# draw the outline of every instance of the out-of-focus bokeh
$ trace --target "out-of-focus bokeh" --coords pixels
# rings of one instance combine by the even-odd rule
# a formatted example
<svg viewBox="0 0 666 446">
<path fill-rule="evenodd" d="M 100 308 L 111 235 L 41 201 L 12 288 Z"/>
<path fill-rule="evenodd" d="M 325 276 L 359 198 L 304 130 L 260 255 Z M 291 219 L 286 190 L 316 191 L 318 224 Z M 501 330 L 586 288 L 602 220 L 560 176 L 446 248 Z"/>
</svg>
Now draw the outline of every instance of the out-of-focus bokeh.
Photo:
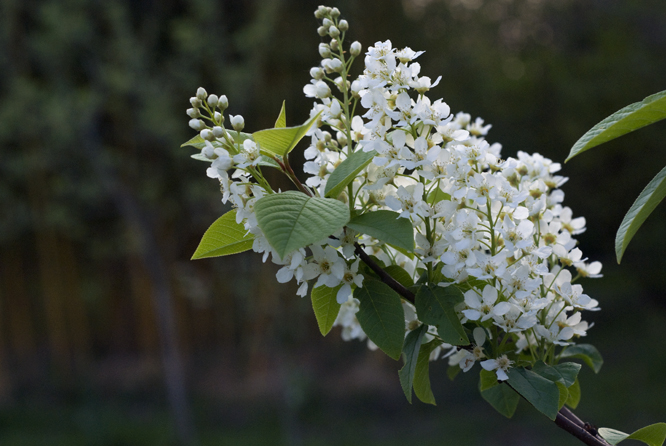
<svg viewBox="0 0 666 446">
<path fill-rule="evenodd" d="M 198 86 L 229 97 L 230 113 L 244 115 L 247 132 L 271 126 L 285 98 L 289 125 L 303 123 L 313 102 L 302 94 L 310 66 L 318 65 L 315 2 L 303 0 L 0 0 L 0 445 L 383 445 L 574 445 L 579 443 L 524 403 L 509 422 L 493 411 L 476 392 L 478 373 L 461 374 L 450 383 L 443 360 L 430 367 L 438 407 L 406 403 L 396 374 L 401 365 L 359 343 L 344 343 L 336 330 L 321 338 L 308 300 L 296 297 L 294 284 L 280 285 L 274 280 L 275 268 L 251 253 L 210 260 L 189 261 L 205 228 L 225 211 L 215 182 L 180 144 L 193 136 L 185 111 Z M 339 7 L 351 26 L 348 36 L 368 46 L 381 39 L 427 52 L 419 58 L 424 76 L 444 76 L 430 97 L 443 97 L 455 112 L 464 110 L 493 124 L 488 141 L 502 143 L 504 156 L 515 156 L 518 150 L 536 152 L 562 163 L 574 142 L 595 123 L 620 108 L 666 88 L 666 2 L 611 0 L 340 0 L 329 5 Z M 666 163 L 666 124 L 659 123 L 589 152 L 564 165 L 566 204 L 587 219 L 587 232 L 578 237 L 587 257 L 604 262 L 604 278 L 583 283 L 588 294 L 599 300 L 603 310 L 588 317 L 596 323 L 586 341 L 597 346 L 607 360 L 599 376 L 586 369 L 581 374 L 583 400 L 577 412 L 592 423 L 628 431 L 666 419 L 666 254 L 666 212 L 658 207 L 631 244 L 620 267 L 614 262 L 613 239 L 622 217 L 642 188 Z"/>
</svg>

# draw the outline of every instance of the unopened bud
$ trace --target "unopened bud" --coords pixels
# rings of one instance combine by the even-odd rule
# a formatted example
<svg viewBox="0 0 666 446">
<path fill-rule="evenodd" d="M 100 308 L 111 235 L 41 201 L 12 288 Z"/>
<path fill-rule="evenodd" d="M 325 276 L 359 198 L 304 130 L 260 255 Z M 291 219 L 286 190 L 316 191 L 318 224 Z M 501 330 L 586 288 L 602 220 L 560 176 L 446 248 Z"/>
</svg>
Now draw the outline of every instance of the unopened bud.
<svg viewBox="0 0 666 446">
<path fill-rule="evenodd" d="M 199 98 L 195 97 L 191 97 L 190 100 L 191 105 L 195 108 L 198 108 L 202 106 L 202 102 Z"/>
<path fill-rule="evenodd" d="M 336 137 L 337 140 L 341 146 L 346 146 L 347 144 L 347 137 L 341 132 L 337 132 Z"/>
<path fill-rule="evenodd" d="M 341 92 L 345 90 L 345 86 L 348 91 L 350 87 L 349 81 L 345 81 L 342 77 L 339 77 L 334 80 L 334 83 Z"/>
<path fill-rule="evenodd" d="M 218 96 L 214 94 L 209 95 L 207 100 L 209 107 L 215 108 L 218 104 Z"/>
<path fill-rule="evenodd" d="M 205 140 L 210 141 L 214 140 L 215 138 L 212 131 L 208 129 L 203 129 L 205 130 L 201 130 L 200 134 L 201 138 Z"/>
<path fill-rule="evenodd" d="M 326 7 L 322 5 L 320 5 L 315 12 L 315 16 L 317 19 L 321 19 L 325 17 L 328 13 L 328 11 Z"/>
<path fill-rule="evenodd" d="M 218 104 L 219 108 L 223 111 L 228 107 L 228 100 L 226 96 L 227 95 L 221 95 L 218 100 Z"/>
<path fill-rule="evenodd" d="M 310 69 L 310 74 L 313 79 L 320 80 L 324 77 L 324 73 L 322 69 L 318 67 L 314 67 Z"/>
<path fill-rule="evenodd" d="M 348 30 L 349 29 L 349 25 L 347 21 L 345 20 L 341 20 L 338 24 L 338 29 L 343 32 Z"/>
<path fill-rule="evenodd" d="M 334 18 L 340 16 L 340 12 L 338 8 L 336 7 L 332 7 L 334 8 L 330 8 L 329 14 Z"/>
<path fill-rule="evenodd" d="M 330 19 L 326 18 L 324 18 L 322 22 L 322 25 L 327 28 L 328 28 L 334 25 L 334 24 Z"/>
<path fill-rule="evenodd" d="M 326 83 L 322 81 L 318 81 L 315 85 L 315 93 L 316 97 L 322 99 L 330 96 L 331 92 L 329 87 Z"/>
<path fill-rule="evenodd" d="M 327 143 L 331 142 L 332 138 L 331 134 L 327 131 L 322 131 L 323 137 L 324 137 L 324 141 Z"/>
<path fill-rule="evenodd" d="M 214 118 L 215 122 L 222 123 L 224 122 L 224 118 L 222 114 L 221 113 L 216 111 L 213 116 L 214 116 Z"/>
<path fill-rule="evenodd" d="M 350 49 L 350 54 L 354 57 L 356 57 L 360 55 L 362 50 L 362 46 L 360 42 L 356 41 L 351 44 Z"/>
<path fill-rule="evenodd" d="M 340 43 L 338 39 L 333 39 L 330 44 L 330 46 L 331 50 L 336 51 L 338 51 L 340 46 Z"/>
<path fill-rule="evenodd" d="M 207 96 L 207 92 L 206 91 L 203 87 L 199 87 L 197 90 L 196 97 L 203 101 Z"/>
<path fill-rule="evenodd" d="M 189 117 L 193 118 L 197 118 L 201 116 L 200 112 L 198 108 L 188 108 L 186 112 Z"/>
<path fill-rule="evenodd" d="M 224 135 L 224 129 L 220 126 L 214 126 L 212 130 L 213 135 L 217 138 L 222 138 Z"/>
<path fill-rule="evenodd" d="M 331 55 L 331 50 L 329 45 L 325 43 L 320 43 L 318 49 L 319 49 L 319 53 L 322 58 L 329 58 Z"/>
<path fill-rule="evenodd" d="M 230 122 L 232 126 L 235 130 L 239 132 L 243 130 L 244 126 L 244 120 L 242 116 L 240 115 L 230 115 Z"/>
<path fill-rule="evenodd" d="M 331 59 L 329 66 L 330 66 L 331 70 L 338 73 L 342 71 L 343 67 L 343 66 L 342 62 L 338 59 Z"/>
<path fill-rule="evenodd" d="M 317 29 L 317 32 L 319 36 L 323 37 L 327 35 L 328 31 L 328 29 L 327 28 L 323 26 L 319 26 Z"/>
<path fill-rule="evenodd" d="M 336 39 L 340 34 L 340 30 L 335 26 L 331 26 L 328 31 L 328 33 L 331 38 Z"/>
<path fill-rule="evenodd" d="M 209 159 L 213 159 L 215 157 L 214 148 L 211 144 L 206 144 L 202 150 L 202 154 Z"/>
<path fill-rule="evenodd" d="M 199 131 L 205 128 L 205 125 L 203 121 L 198 119 L 191 119 L 189 122 L 189 126 L 193 129 Z"/>
</svg>

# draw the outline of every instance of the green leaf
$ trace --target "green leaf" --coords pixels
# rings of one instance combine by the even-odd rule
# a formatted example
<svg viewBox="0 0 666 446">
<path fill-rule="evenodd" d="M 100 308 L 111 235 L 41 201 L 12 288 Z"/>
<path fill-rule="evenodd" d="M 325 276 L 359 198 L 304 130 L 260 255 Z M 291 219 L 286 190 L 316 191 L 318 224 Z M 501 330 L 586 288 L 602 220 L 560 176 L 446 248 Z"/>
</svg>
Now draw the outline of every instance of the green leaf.
<svg viewBox="0 0 666 446">
<path fill-rule="evenodd" d="M 445 200 L 450 200 L 451 196 L 448 194 L 442 191 L 440 187 L 437 186 L 428 194 L 427 199 L 427 203 L 431 205 L 434 205 L 440 201 Z"/>
<path fill-rule="evenodd" d="M 447 376 L 452 382 L 461 371 L 462 370 L 457 364 L 453 366 L 449 366 L 447 369 Z"/>
<path fill-rule="evenodd" d="M 603 362 L 602 356 L 595 347 L 589 344 L 579 344 L 577 345 L 569 346 L 560 354 L 560 358 L 577 358 L 583 360 L 589 367 L 593 369 L 595 373 L 599 372 Z"/>
<path fill-rule="evenodd" d="M 212 163 L 213 159 L 211 159 L 207 157 L 200 152 L 198 153 L 197 153 L 190 155 L 191 157 L 192 158 L 199 161 L 203 161 L 205 162 Z"/>
<path fill-rule="evenodd" d="M 286 101 L 283 101 L 280 113 L 275 123 L 274 127 L 277 128 L 282 128 L 286 127 L 286 111 L 285 107 Z"/>
<path fill-rule="evenodd" d="M 510 386 L 498 383 L 495 373 L 491 371 L 481 370 L 480 375 L 479 388 L 482 398 L 488 402 L 491 406 L 501 414 L 508 418 L 512 417 L 519 403 L 520 397 Z"/>
<path fill-rule="evenodd" d="M 347 185 L 354 180 L 358 173 L 362 171 L 370 162 L 377 153 L 376 151 L 365 152 L 361 150 L 357 150 L 339 164 L 331 174 L 326 184 L 325 191 L 325 197 L 337 198 Z"/>
<path fill-rule="evenodd" d="M 603 437 L 610 444 L 615 445 L 626 439 L 631 439 L 640 441 L 650 446 L 662 446 L 666 440 L 666 423 L 657 423 L 642 428 L 630 434 L 625 433 L 614 429 L 606 428 L 602 428 L 598 429 L 599 435 Z"/>
<path fill-rule="evenodd" d="M 616 112 L 594 126 L 579 139 L 572 148 L 568 157 L 565 162 L 577 155 L 591 148 L 658 121 L 666 118 L 666 90 L 649 96 L 642 101 L 631 104 Z"/>
<path fill-rule="evenodd" d="M 422 324 L 416 329 L 409 332 L 405 339 L 403 349 L 404 366 L 399 370 L 399 379 L 404 393 L 411 405 L 412 401 L 412 387 L 421 344 L 424 336 L 429 326 Z"/>
<path fill-rule="evenodd" d="M 401 267 L 397 265 L 391 264 L 384 268 L 383 267 L 384 271 L 405 287 L 408 288 L 414 285 L 413 279 L 411 275 Z"/>
<path fill-rule="evenodd" d="M 429 404 L 436 405 L 435 399 L 431 389 L 429 374 L 430 355 L 433 350 L 440 345 L 439 341 L 433 339 L 433 340 L 421 346 L 418 357 L 414 377 L 413 387 L 415 395 L 423 402 Z"/>
<path fill-rule="evenodd" d="M 253 139 L 251 134 L 229 130 L 226 131 L 230 136 L 237 144 L 241 144 L 247 139 Z M 200 150 L 205 147 L 205 140 L 198 135 L 197 135 L 181 145 L 181 147 L 191 146 L 196 148 Z M 229 144 L 223 144 L 218 141 L 213 141 L 212 143 L 214 147 L 218 147 Z"/>
<path fill-rule="evenodd" d="M 342 285 L 341 284 L 333 288 L 330 288 L 324 285 L 314 288 L 311 293 L 311 299 L 313 308 L 320 331 L 325 337 L 330 331 L 338 315 L 341 306 L 337 301 L 337 294 Z"/>
<path fill-rule="evenodd" d="M 532 370 L 538 374 L 554 382 L 560 382 L 568 388 L 573 385 L 581 368 L 580 364 L 569 362 L 562 363 L 555 366 L 550 366 L 541 361 L 537 361 L 533 367 Z"/>
<path fill-rule="evenodd" d="M 258 131 L 252 134 L 254 141 L 260 145 L 260 149 L 264 154 L 282 156 L 286 156 L 306 134 L 310 128 L 320 116 L 321 112 L 311 118 L 302 125 L 297 127 L 288 127 L 268 129 Z"/>
<path fill-rule="evenodd" d="M 580 384 L 578 379 L 576 379 L 573 385 L 567 389 L 569 394 L 566 402 L 564 403 L 573 409 L 576 409 L 580 401 L 581 397 L 581 391 Z"/>
<path fill-rule="evenodd" d="M 200 150 L 204 148 L 205 146 L 205 140 L 199 135 L 197 135 L 192 138 L 180 146 L 181 147 L 191 146 L 196 148 Z"/>
<path fill-rule="evenodd" d="M 280 169 L 279 165 L 276 161 L 269 157 L 264 155 L 260 155 L 259 160 L 257 164 L 259 166 L 265 166 Z"/>
<path fill-rule="evenodd" d="M 434 285 L 422 285 L 416 294 L 415 301 L 416 308 L 419 319 L 424 323 L 431 325 L 435 325 L 442 340 L 447 343 L 454 345 L 465 345 L 469 344 L 469 340 L 462 326 L 454 308 L 458 303 L 462 302 L 464 298 L 461 292 L 454 286 L 450 286 L 445 288 Z"/>
<path fill-rule="evenodd" d="M 203 258 L 223 256 L 242 252 L 251 249 L 254 241 L 254 235 L 248 233 L 242 224 L 236 223 L 236 209 L 228 212 L 216 220 L 205 232 L 196 250 L 191 259 L 193 260 Z"/>
<path fill-rule="evenodd" d="M 398 218 L 399 214 L 395 212 L 386 210 L 378 210 L 380 211 L 367 212 L 351 219 L 347 224 L 347 226 L 361 233 L 366 234 L 385 242 L 410 251 L 414 251 L 414 229 L 409 219 L 403 218 Z"/>
<path fill-rule="evenodd" d="M 360 301 L 359 311 L 355 314 L 361 326 L 370 339 L 383 351 L 390 357 L 396 360 L 400 358 L 403 346 L 405 327 L 404 313 L 400 296 L 385 283 L 375 280 L 365 280 L 362 287 L 357 287 L 352 295 Z"/>
<path fill-rule="evenodd" d="M 640 227 L 657 206 L 666 196 L 666 167 L 664 167 L 649 183 L 643 190 L 633 204 L 625 216 L 617 232 L 615 242 L 615 251 L 618 264 L 619 264 L 628 245 Z"/>
<path fill-rule="evenodd" d="M 537 409 L 553 421 L 556 418 L 559 408 L 560 391 L 555 383 L 530 370 L 521 367 L 509 369 L 507 373 L 509 377 L 508 384 L 521 395 Z"/>
<path fill-rule="evenodd" d="M 345 204 L 337 200 L 314 197 L 310 197 L 301 192 L 293 191 L 267 195 L 257 200 L 254 207 L 259 227 L 270 244 L 282 258 L 287 254 L 299 248 L 304 247 L 323 239 L 341 229 L 349 219 L 349 209 Z"/>
</svg>

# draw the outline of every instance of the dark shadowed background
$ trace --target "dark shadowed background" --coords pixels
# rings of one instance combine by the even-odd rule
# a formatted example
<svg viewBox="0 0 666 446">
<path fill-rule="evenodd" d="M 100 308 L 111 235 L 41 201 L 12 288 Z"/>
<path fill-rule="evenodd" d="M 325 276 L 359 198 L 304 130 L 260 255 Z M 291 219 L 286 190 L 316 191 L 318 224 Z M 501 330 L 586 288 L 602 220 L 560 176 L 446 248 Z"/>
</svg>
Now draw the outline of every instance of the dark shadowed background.
<svg viewBox="0 0 666 446">
<path fill-rule="evenodd" d="M 310 67 L 319 63 L 314 1 L 273 0 L 0 0 L 0 444 L 5 445 L 425 445 L 574 445 L 579 443 L 524 403 L 508 422 L 487 405 L 477 393 L 477 371 L 448 380 L 444 360 L 430 367 L 438 407 L 406 403 L 398 381 L 399 364 L 359 343 L 344 343 L 335 329 L 326 339 L 319 334 L 309 300 L 296 297 L 294 284 L 280 285 L 274 280 L 275 268 L 251 253 L 210 260 L 189 261 L 206 227 L 225 211 L 216 183 L 205 176 L 205 165 L 190 158 L 191 149 L 178 147 L 193 135 L 185 111 L 198 86 L 229 97 L 230 113 L 244 115 L 248 132 L 271 126 L 285 98 L 290 126 L 304 121 L 313 102 L 301 93 Z M 488 141 L 502 143 L 504 156 L 514 156 L 518 150 L 537 152 L 562 163 L 574 142 L 595 123 L 620 108 L 666 88 L 666 2 L 609 0 L 334 0 L 351 26 L 348 36 L 366 46 L 390 38 L 395 46 L 427 51 L 419 58 L 424 76 L 444 78 L 429 95 L 493 124 Z M 566 204 L 587 219 L 588 232 L 578 237 L 586 257 L 604 262 L 604 278 L 583 283 L 587 293 L 599 300 L 603 311 L 588 316 L 596 325 L 585 340 L 599 347 L 606 361 L 599 377 L 585 368 L 581 374 L 583 398 L 577 413 L 592 423 L 628 431 L 666 419 L 666 273 L 665 209 L 659 206 L 635 238 L 620 267 L 614 262 L 613 239 L 624 214 L 647 182 L 666 164 L 666 124 L 659 123 L 584 154 L 564 166 Z"/>
</svg>

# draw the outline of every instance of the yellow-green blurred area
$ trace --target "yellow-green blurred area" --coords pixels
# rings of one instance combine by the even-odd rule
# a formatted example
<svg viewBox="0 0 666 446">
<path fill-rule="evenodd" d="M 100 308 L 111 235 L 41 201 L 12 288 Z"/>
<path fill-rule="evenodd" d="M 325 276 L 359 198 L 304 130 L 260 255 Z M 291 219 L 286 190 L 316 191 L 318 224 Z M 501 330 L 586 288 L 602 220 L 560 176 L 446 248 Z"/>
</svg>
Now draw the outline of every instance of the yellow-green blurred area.
<svg viewBox="0 0 666 446">
<path fill-rule="evenodd" d="M 309 300 L 295 297 L 296 285 L 276 283 L 275 268 L 251 252 L 218 259 L 189 261 L 205 229 L 225 211 L 216 182 L 205 176 L 205 164 L 190 158 L 192 150 L 179 145 L 193 136 L 185 111 L 198 86 L 229 97 L 229 113 L 243 115 L 249 132 L 272 126 L 286 98 L 288 126 L 304 122 L 313 103 L 301 93 L 311 67 L 319 64 L 316 2 L 276 0 L 0 0 L 0 445 L 383 445 L 574 445 L 579 443 L 523 402 L 512 420 L 504 420 L 477 393 L 478 368 L 449 382 L 444 360 L 431 365 L 431 376 L 438 407 L 406 402 L 398 380 L 399 364 L 357 342 L 344 343 L 335 329 L 325 339 L 319 334 Z M 443 79 L 428 95 L 494 125 L 487 140 L 502 143 L 504 157 L 534 151 L 561 163 L 576 140 L 591 126 L 620 108 L 666 88 L 666 3 L 662 0 L 352 0 L 331 2 L 350 23 L 349 40 L 359 40 L 365 48 L 380 40 L 426 52 L 419 59 L 422 75 Z M 587 294 L 600 301 L 601 312 L 586 315 L 595 325 L 584 341 L 596 345 L 607 360 L 598 377 L 586 368 L 581 374 L 582 402 L 576 412 L 588 422 L 629 432 L 666 418 L 666 230 L 664 206 L 657 208 L 631 244 L 620 267 L 614 262 L 613 238 L 624 214 L 644 186 L 666 163 L 666 124 L 662 122 L 581 155 L 564 166 L 566 205 L 587 219 L 587 232 L 577 237 L 587 258 L 604 262 L 603 278 L 582 282 Z"/>
</svg>

